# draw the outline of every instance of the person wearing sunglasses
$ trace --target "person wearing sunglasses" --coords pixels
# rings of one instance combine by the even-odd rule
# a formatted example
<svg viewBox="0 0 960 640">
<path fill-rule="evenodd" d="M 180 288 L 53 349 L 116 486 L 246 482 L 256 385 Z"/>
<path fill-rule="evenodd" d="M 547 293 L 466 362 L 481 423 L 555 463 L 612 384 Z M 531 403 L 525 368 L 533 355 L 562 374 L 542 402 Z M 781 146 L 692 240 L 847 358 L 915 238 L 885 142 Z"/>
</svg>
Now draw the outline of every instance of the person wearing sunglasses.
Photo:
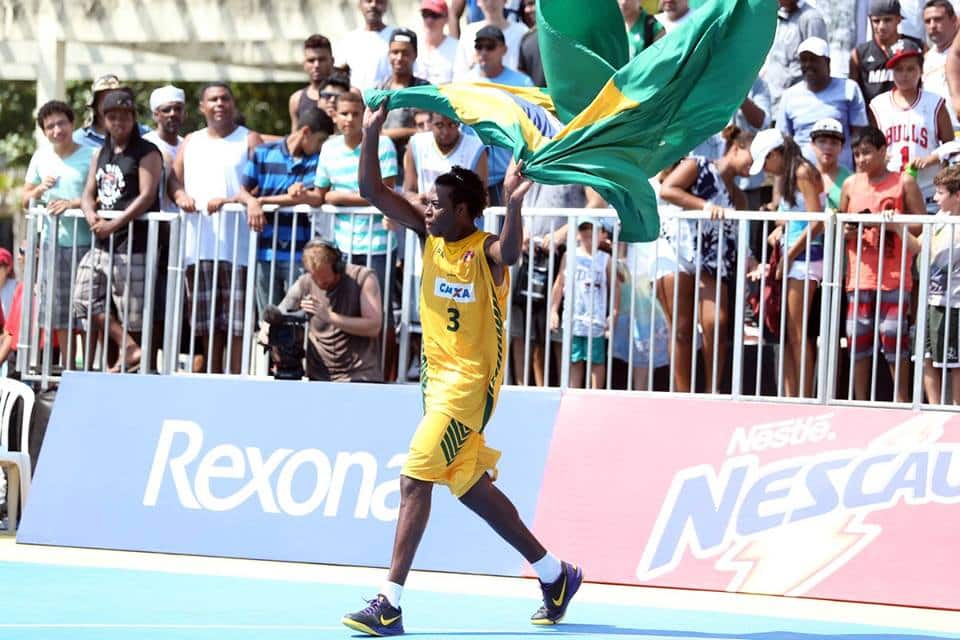
<svg viewBox="0 0 960 640">
<path fill-rule="evenodd" d="M 422 0 L 421 7 L 423 42 L 414 70 L 415 74 L 426 79 L 433 84 L 443 84 L 452 81 L 454 63 L 459 40 L 446 34 L 445 29 L 449 19 L 449 12 L 446 0 Z"/>
<path fill-rule="evenodd" d="M 488 25 L 477 31 L 474 41 L 476 66 L 456 78 L 459 81 L 473 82 L 480 81 L 512 86 L 532 87 L 533 83 L 529 76 L 506 66 L 504 60 L 507 50 L 507 46 L 504 33 L 499 27 Z M 501 191 L 502 185 L 511 156 L 510 151 L 501 147 L 487 146 L 489 162 L 489 198 L 490 206 L 499 206 L 503 203 Z"/>
</svg>

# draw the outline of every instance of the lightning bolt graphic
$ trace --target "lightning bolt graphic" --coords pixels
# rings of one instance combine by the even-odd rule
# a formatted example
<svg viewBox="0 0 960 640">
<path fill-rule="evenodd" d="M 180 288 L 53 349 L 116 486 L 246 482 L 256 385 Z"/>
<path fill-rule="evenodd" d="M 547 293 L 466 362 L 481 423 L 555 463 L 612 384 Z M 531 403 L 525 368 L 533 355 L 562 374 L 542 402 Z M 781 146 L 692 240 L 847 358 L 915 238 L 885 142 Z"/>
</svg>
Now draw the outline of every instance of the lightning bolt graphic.
<svg viewBox="0 0 960 640">
<path fill-rule="evenodd" d="M 866 514 L 856 514 L 840 509 L 818 517 L 781 526 L 749 539 L 736 542 L 720 557 L 714 566 L 717 570 L 735 573 L 727 586 L 728 591 L 764 593 L 782 593 L 790 596 L 803 595 L 864 550 L 882 531 L 881 527 L 865 523 Z M 946 413 L 924 412 L 914 416 L 871 441 L 867 447 L 868 451 L 903 451 L 937 442 L 943 434 L 943 426 L 952 416 Z"/>
</svg>

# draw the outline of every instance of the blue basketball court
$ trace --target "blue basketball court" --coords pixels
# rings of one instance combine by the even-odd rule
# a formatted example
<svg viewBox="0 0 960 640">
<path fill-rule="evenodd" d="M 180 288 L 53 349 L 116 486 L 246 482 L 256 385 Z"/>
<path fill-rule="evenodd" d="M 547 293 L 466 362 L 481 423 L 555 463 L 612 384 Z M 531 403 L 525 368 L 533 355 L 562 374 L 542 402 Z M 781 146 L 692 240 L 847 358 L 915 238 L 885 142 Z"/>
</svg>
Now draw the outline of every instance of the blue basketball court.
<svg viewBox="0 0 960 640">
<path fill-rule="evenodd" d="M 363 607 L 362 597 L 375 595 L 378 573 L 367 569 L 333 568 L 335 574 L 352 576 L 342 584 L 322 578 L 329 568 L 315 567 L 299 566 L 296 580 L 269 577 L 281 563 L 241 561 L 244 574 L 256 574 L 262 566 L 263 578 L 25 561 L 0 561 L 0 598 L 4 612 L 0 620 L 0 637 L 15 640 L 63 639 L 78 640 L 139 640 L 158 637 L 167 640 L 313 640 L 355 636 L 338 622 L 343 614 Z M 949 632 L 953 613 L 877 607 L 875 616 L 870 606 L 798 601 L 795 615 L 774 615 L 776 599 L 789 605 L 791 599 L 586 585 L 562 625 L 548 628 L 533 627 L 526 621 L 537 607 L 538 589 L 532 580 L 487 578 L 446 574 L 418 574 L 410 582 L 426 584 L 430 589 L 408 588 L 403 599 L 407 635 L 416 637 L 521 639 L 534 637 L 687 639 L 708 640 L 860 640 L 960 638 Z M 44 549 L 26 546 L 3 542 L 3 557 L 35 557 Z M 51 550 L 56 554 L 80 554 L 85 564 L 96 563 L 102 552 Z M 170 570 L 177 571 L 197 560 L 170 555 Z M 145 554 L 112 554 L 109 564 L 117 565 L 128 555 L 134 567 Z M 718 598 L 711 610 L 698 608 L 705 596 Z M 165 562 L 164 556 L 147 556 L 152 567 Z M 219 560 L 225 568 L 239 561 Z M 743 612 L 751 608 L 771 615 Z M 890 620 L 903 620 L 903 624 L 887 625 Z"/>
</svg>

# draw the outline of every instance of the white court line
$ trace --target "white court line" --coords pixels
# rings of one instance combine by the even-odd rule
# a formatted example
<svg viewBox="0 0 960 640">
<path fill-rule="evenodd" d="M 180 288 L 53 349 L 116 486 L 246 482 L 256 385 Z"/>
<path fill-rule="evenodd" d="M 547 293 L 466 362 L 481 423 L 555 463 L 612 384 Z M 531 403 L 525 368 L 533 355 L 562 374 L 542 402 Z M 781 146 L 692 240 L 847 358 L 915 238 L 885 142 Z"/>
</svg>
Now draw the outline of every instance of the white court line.
<svg viewBox="0 0 960 640">
<path fill-rule="evenodd" d="M 122 629 L 151 630 L 224 630 L 289 631 L 296 630 L 319 631 L 333 631 L 347 628 L 342 626 L 300 625 L 265 625 L 253 624 L 249 625 L 231 624 L 164 624 L 80 623 L 0 623 L 0 629 L 101 629 L 105 630 Z"/>
<path fill-rule="evenodd" d="M 698 610 L 722 613 L 907 628 L 912 630 L 952 634 L 955 638 L 960 625 L 960 612 L 798 598 L 646 587 L 638 587 L 585 583 L 576 597 L 582 602 L 678 610 Z M 360 596 L 382 582 L 385 573 L 382 569 L 166 554 L 57 547 L 17 544 L 13 538 L 0 537 L 0 561 L 161 572 L 168 573 L 358 586 Z M 412 590 L 528 599 L 535 602 L 541 596 L 534 579 L 412 571 L 406 586 Z"/>
</svg>

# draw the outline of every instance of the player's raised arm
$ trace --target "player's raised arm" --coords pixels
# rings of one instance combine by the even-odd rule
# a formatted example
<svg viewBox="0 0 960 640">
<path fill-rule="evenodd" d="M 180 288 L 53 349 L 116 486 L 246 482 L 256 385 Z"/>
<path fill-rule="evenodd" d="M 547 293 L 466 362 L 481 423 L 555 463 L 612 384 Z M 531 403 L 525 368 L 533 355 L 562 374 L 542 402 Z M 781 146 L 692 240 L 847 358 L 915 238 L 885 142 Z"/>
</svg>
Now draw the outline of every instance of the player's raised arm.
<svg viewBox="0 0 960 640">
<path fill-rule="evenodd" d="M 511 163 L 504 180 L 504 190 L 507 201 L 506 214 L 503 228 L 498 238 L 489 243 L 486 248 L 487 257 L 494 264 L 507 267 L 511 266 L 517 262 L 521 255 L 522 239 L 523 232 L 521 218 L 521 213 L 523 198 L 533 183 L 522 175 L 522 161 L 518 164 Z"/>
<path fill-rule="evenodd" d="M 379 159 L 379 137 L 388 111 L 386 100 L 376 112 L 366 108 L 363 119 L 363 132 L 358 177 L 360 195 L 389 218 L 413 230 L 422 236 L 426 233 L 425 220 L 407 200 L 383 183 Z"/>
</svg>

